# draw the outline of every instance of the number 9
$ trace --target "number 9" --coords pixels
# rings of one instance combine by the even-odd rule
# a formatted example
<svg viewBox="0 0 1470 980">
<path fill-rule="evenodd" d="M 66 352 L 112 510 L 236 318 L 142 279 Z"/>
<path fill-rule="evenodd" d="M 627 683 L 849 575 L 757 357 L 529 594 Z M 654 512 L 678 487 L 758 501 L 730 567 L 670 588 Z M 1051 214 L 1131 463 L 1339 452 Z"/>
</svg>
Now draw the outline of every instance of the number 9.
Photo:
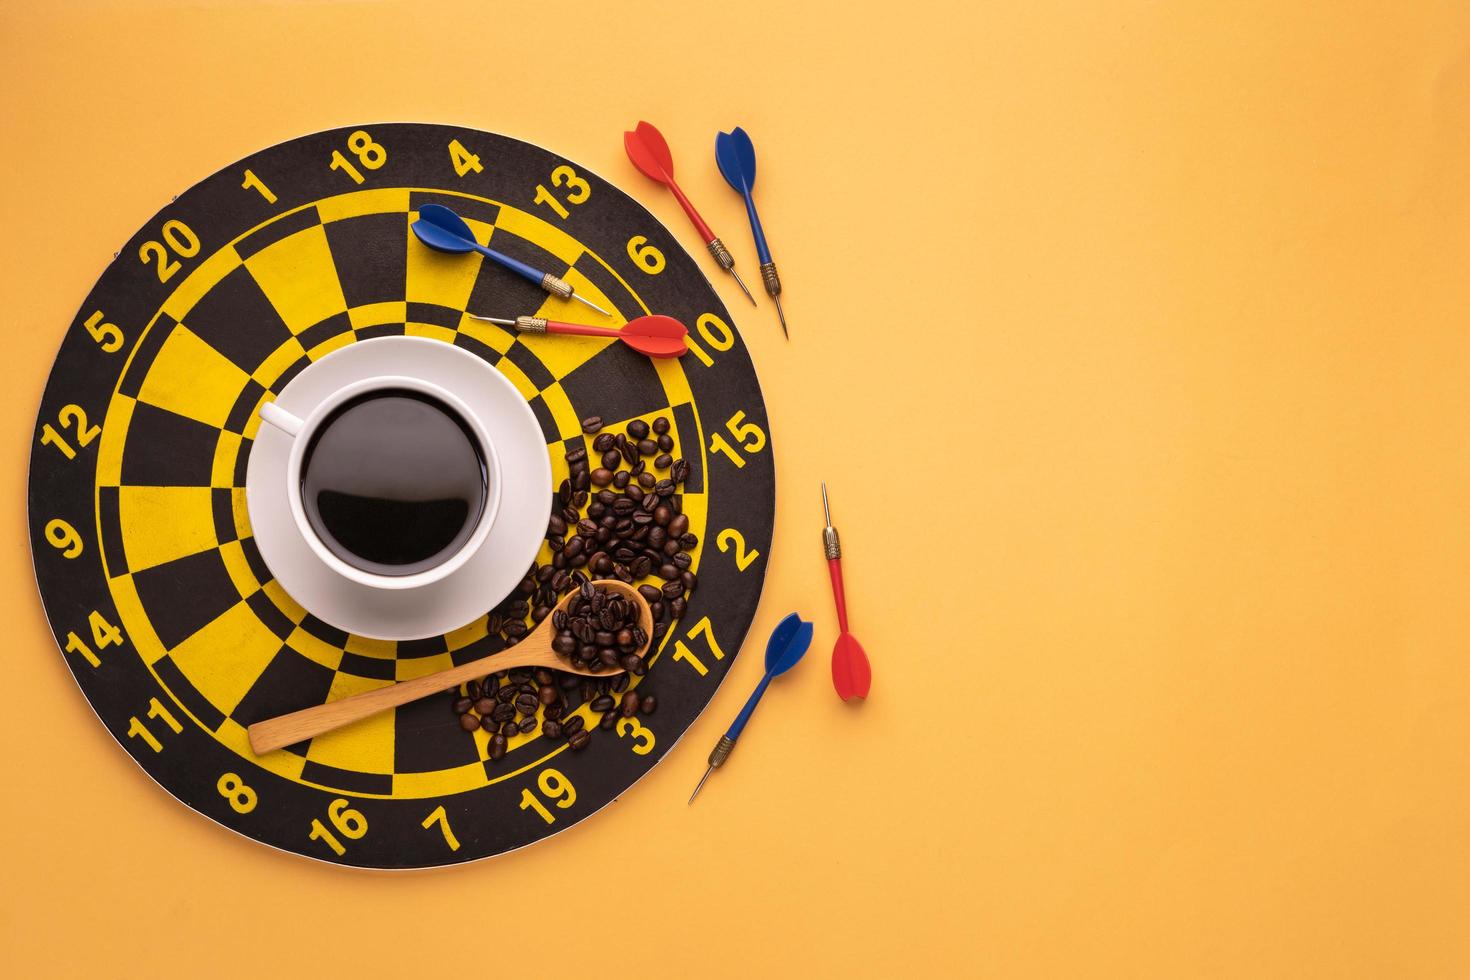
<svg viewBox="0 0 1470 980">
<path fill-rule="evenodd" d="M 53 519 L 45 526 L 45 534 L 48 542 L 55 548 L 61 551 L 64 558 L 73 559 L 79 556 L 83 551 L 83 542 L 75 529 L 66 521 L 59 519 Z"/>
<path fill-rule="evenodd" d="M 557 808 L 564 809 L 571 807 L 575 803 L 576 797 L 575 790 L 565 776 L 555 769 L 546 769 L 538 776 L 538 784 L 543 794 L 549 799 L 553 799 Z"/>
</svg>

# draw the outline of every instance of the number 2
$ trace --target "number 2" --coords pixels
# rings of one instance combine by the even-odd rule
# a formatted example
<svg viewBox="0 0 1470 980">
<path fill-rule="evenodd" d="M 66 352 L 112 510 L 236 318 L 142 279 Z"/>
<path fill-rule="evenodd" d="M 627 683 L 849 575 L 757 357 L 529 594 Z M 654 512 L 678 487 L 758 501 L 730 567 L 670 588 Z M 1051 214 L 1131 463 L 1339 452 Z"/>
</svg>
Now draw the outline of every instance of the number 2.
<svg viewBox="0 0 1470 980">
<path fill-rule="evenodd" d="M 735 551 L 735 560 L 738 570 L 744 572 L 761 554 L 755 550 L 745 550 L 745 543 L 742 535 L 735 529 L 728 528 L 723 530 L 717 535 L 716 542 L 720 551 L 725 554 L 732 546 Z"/>
</svg>

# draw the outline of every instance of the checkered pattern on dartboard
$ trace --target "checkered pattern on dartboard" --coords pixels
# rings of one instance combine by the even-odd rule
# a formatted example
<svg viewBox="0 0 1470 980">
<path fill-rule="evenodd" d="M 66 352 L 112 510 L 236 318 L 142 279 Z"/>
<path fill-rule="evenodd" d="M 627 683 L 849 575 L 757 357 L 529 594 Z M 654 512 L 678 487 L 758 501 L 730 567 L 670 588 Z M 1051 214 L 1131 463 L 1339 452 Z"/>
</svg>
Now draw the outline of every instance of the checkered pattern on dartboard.
<svg viewBox="0 0 1470 980">
<path fill-rule="evenodd" d="M 497 648 L 480 621 L 447 636 L 400 644 L 348 636 L 309 615 L 273 581 L 250 535 L 242 487 L 259 405 L 315 359 L 356 340 L 401 332 L 456 343 L 496 365 L 527 397 L 550 445 L 586 445 L 577 420 L 595 412 L 612 422 L 667 413 L 695 471 L 686 485 L 685 507 L 698 530 L 705 510 L 697 418 L 681 371 L 608 346 L 517 335 L 463 316 L 463 309 L 556 314 L 562 302 L 474 257 L 447 259 L 408 244 L 411 210 L 442 195 L 390 189 L 319 202 L 260 227 L 211 257 L 170 297 L 134 353 L 113 398 L 99 456 L 98 515 L 110 587 L 140 654 L 190 714 L 225 743 L 242 749 L 245 727 L 260 719 L 473 659 Z M 328 735 L 292 748 L 277 768 L 304 781 L 360 793 L 424 795 L 474 788 L 489 779 L 484 735 L 465 736 L 433 699 L 366 722 L 346 738 Z M 547 234 L 537 219 L 489 202 L 455 196 L 451 202 L 496 248 L 563 275 L 586 296 L 624 312 L 643 306 L 620 279 L 568 237 Z M 564 475 L 562 452 L 552 452 L 557 479 Z"/>
</svg>

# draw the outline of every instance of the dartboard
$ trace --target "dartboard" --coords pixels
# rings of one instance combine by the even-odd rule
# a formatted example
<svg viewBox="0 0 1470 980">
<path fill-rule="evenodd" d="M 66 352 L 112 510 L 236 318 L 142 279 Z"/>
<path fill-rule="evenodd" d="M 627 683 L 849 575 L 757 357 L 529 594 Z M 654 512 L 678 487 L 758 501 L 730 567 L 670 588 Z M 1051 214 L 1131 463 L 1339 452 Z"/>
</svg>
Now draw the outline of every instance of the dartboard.
<svg viewBox="0 0 1470 980">
<path fill-rule="evenodd" d="M 729 313 L 694 260 L 646 209 L 584 167 L 525 142 L 488 132 L 437 125 L 375 124 L 309 135 L 259 152 L 212 175 L 175 199 L 122 248 L 81 307 L 62 342 L 41 403 L 29 465 L 29 525 L 39 592 L 62 654 L 102 724 L 150 776 L 188 807 L 253 840 L 324 861 L 371 868 L 433 867 L 490 856 L 546 838 L 607 805 L 665 755 L 706 705 L 736 657 L 757 606 L 773 527 L 774 473 L 768 421 L 753 365 Z M 657 694 L 657 712 L 622 720 L 578 752 L 535 731 L 513 737 L 503 758 L 491 759 L 484 731 L 465 732 L 446 697 L 430 698 L 259 758 L 248 747 L 245 728 L 256 721 L 487 656 L 505 642 L 481 618 L 443 636 L 395 643 L 350 635 L 317 619 L 279 586 L 252 539 L 244 482 L 260 407 L 308 365 L 358 340 L 394 334 L 431 338 L 483 357 L 519 389 L 542 425 L 557 484 L 568 475 L 567 453 L 592 444 L 579 421 L 596 414 L 612 432 L 632 420 L 665 417 L 689 470 L 682 489 L 700 587 L 661 636 L 637 685 Z M 622 323 L 649 312 L 675 316 L 690 328 L 690 352 L 678 360 L 646 360 L 617 343 L 514 333 L 467 316 L 465 311 L 573 320 L 590 314 L 478 256 L 431 253 L 409 233 L 416 210 L 433 201 L 462 214 L 484 244 L 559 276 Z"/>
</svg>

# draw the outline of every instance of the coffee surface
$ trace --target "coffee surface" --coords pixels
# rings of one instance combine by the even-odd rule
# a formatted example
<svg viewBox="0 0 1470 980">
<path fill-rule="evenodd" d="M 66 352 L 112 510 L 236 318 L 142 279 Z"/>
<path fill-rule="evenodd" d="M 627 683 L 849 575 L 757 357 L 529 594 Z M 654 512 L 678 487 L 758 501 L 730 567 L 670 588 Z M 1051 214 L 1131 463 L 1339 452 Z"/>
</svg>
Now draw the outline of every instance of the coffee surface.
<svg viewBox="0 0 1470 980">
<path fill-rule="evenodd" d="M 429 570 L 456 554 L 474 533 L 489 493 L 486 465 L 472 431 L 453 408 L 432 397 L 405 388 L 368 392 L 341 405 L 318 427 L 304 455 L 301 473 L 302 499 L 309 523 L 330 552 L 354 567 L 379 575 L 402 576 Z"/>
</svg>

